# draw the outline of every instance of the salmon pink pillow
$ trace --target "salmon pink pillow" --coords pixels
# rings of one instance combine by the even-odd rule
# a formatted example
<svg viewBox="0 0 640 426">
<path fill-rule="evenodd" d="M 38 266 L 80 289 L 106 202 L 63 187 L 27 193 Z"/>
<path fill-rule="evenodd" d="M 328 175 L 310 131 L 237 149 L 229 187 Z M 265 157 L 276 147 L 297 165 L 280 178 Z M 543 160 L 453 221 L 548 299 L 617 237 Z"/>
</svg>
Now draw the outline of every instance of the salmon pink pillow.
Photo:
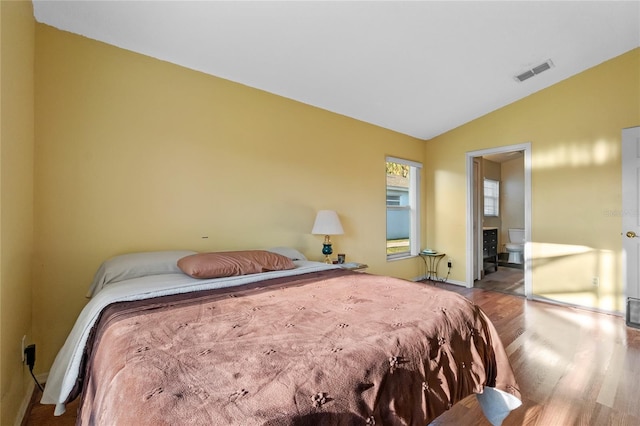
<svg viewBox="0 0 640 426">
<path fill-rule="evenodd" d="M 275 253 L 263 250 L 247 250 L 239 251 L 199 253 L 183 257 L 177 261 L 178 267 L 186 274 L 195 278 L 216 278 L 251 274 L 272 271 L 292 269 L 296 267 L 291 259 L 285 256 Z"/>
</svg>

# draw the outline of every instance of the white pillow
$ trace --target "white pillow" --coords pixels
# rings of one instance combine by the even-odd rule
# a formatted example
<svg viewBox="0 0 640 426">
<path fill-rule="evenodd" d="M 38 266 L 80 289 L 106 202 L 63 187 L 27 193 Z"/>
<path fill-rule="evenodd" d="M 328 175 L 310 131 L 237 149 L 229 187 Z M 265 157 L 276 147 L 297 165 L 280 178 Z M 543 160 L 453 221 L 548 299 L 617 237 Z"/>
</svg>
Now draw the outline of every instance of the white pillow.
<svg viewBox="0 0 640 426">
<path fill-rule="evenodd" d="M 132 253 L 116 256 L 104 261 L 97 271 L 95 275 L 86 297 L 90 298 L 103 288 L 106 285 L 129 279 L 150 275 L 157 275 L 183 272 L 177 267 L 177 261 L 181 258 L 198 252 L 183 250 L 181 251 L 164 251 Z"/>
<path fill-rule="evenodd" d="M 308 259 L 304 255 L 295 248 L 285 247 L 273 247 L 266 250 L 268 251 L 285 256 L 293 260 L 300 260 L 305 261 Z"/>
</svg>

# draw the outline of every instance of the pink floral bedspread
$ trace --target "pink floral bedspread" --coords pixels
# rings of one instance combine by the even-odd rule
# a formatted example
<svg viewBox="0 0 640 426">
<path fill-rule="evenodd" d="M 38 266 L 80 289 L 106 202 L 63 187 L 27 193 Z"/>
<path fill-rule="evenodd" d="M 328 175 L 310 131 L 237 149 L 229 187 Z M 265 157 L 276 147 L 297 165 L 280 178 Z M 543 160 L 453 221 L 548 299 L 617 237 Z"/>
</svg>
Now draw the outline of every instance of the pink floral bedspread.
<svg viewBox="0 0 640 426">
<path fill-rule="evenodd" d="M 92 334 L 82 387 L 82 401 L 78 418 L 79 424 L 156 425 L 374 425 L 424 425 L 471 393 L 482 392 L 484 386 L 494 387 L 520 398 L 518 387 L 501 342 L 492 324 L 480 309 L 462 296 L 428 285 L 388 277 L 332 270 L 286 278 L 280 278 L 235 288 L 164 297 L 144 301 L 116 303 L 106 308 Z"/>
</svg>

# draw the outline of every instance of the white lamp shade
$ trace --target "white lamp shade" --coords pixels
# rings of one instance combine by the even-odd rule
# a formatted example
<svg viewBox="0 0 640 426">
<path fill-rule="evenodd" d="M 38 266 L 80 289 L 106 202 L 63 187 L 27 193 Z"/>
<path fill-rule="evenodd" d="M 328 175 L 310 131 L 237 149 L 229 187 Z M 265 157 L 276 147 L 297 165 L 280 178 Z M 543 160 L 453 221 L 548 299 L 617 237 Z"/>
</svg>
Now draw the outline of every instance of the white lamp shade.
<svg viewBox="0 0 640 426">
<path fill-rule="evenodd" d="M 312 234 L 325 235 L 340 235 L 344 233 L 343 228 L 336 212 L 331 210 L 320 210 L 317 214 L 314 225 L 312 230 Z"/>
</svg>

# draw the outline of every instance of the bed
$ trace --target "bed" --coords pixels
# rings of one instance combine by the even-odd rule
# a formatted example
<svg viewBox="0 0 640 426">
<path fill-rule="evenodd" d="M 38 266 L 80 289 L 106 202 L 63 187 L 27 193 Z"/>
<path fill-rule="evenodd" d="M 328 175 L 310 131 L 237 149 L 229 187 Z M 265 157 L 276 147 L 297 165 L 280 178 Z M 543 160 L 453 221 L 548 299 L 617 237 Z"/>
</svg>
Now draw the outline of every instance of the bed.
<svg viewBox="0 0 640 426">
<path fill-rule="evenodd" d="M 218 253 L 158 252 L 119 256 L 102 264 L 90 289 L 90 298 L 57 356 L 49 374 L 41 402 L 56 405 L 55 415 L 63 414 L 67 403 L 79 397 L 78 424 L 313 425 L 425 425 L 468 395 L 475 394 L 491 424 L 500 424 L 510 411 L 520 405 L 520 393 L 505 351 L 492 323 L 478 307 L 460 295 L 428 285 L 390 277 L 349 271 L 336 266 L 309 261 L 295 249 L 277 248 L 269 250 Z M 260 264 L 265 256 L 273 261 L 268 265 Z"/>
</svg>

